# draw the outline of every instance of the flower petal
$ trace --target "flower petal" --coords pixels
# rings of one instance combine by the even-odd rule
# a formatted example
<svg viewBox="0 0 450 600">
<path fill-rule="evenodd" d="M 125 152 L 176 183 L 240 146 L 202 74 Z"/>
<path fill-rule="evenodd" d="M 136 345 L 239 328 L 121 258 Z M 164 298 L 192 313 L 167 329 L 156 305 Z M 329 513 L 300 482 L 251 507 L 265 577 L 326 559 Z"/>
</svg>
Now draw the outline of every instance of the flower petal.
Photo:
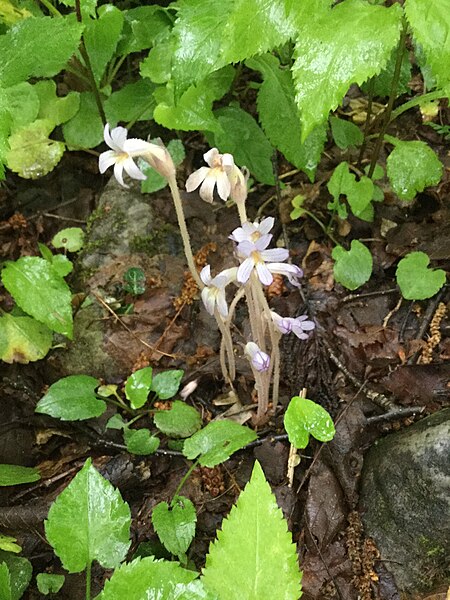
<svg viewBox="0 0 450 600">
<path fill-rule="evenodd" d="M 154 151 L 152 150 L 157 147 L 158 151 L 163 151 L 163 149 L 155 145 L 138 138 L 132 138 L 125 140 L 122 147 L 124 152 L 125 152 L 131 156 L 138 156 L 145 153 Z"/>
<path fill-rule="evenodd" d="M 132 158 L 130 157 L 122 161 L 123 167 L 130 177 L 137 180 L 144 180 L 148 178 L 143 174 L 134 162 Z"/>
<path fill-rule="evenodd" d="M 118 182 L 122 187 L 129 188 L 129 186 L 124 183 L 123 178 L 123 167 L 124 169 L 123 161 L 119 162 L 116 162 L 114 166 L 114 175 L 116 179 Z"/>
<path fill-rule="evenodd" d="M 237 251 L 239 255 L 248 257 L 249 256 L 254 252 L 256 251 L 255 244 L 250 241 L 246 239 L 242 240 L 244 241 L 238 243 L 237 250 Z"/>
<path fill-rule="evenodd" d="M 211 148 L 210 150 L 203 155 L 204 161 L 211 167 L 215 166 L 215 164 L 220 156 L 220 155 L 217 148 Z"/>
<path fill-rule="evenodd" d="M 265 261 L 270 262 L 280 262 L 286 260 L 289 256 L 289 250 L 282 248 L 275 248 L 261 251 L 261 256 Z"/>
<path fill-rule="evenodd" d="M 255 242 L 255 246 L 258 251 L 262 251 L 265 250 L 271 241 L 274 235 L 270 234 L 264 234 L 259 237 Z"/>
<path fill-rule="evenodd" d="M 209 203 L 213 203 L 213 193 L 216 181 L 214 174 L 209 169 L 209 173 L 206 176 L 200 188 L 200 192 L 199 193 L 201 198 L 205 201 Z"/>
<path fill-rule="evenodd" d="M 201 293 L 201 297 L 205 307 L 207 311 L 210 315 L 214 315 L 214 311 L 215 303 L 216 300 L 214 292 L 209 287 L 205 287 L 202 291 Z"/>
<path fill-rule="evenodd" d="M 116 163 L 117 155 L 115 151 L 111 150 L 104 152 L 100 154 L 99 159 L 99 170 L 102 175 L 110 166 Z"/>
<path fill-rule="evenodd" d="M 256 264 L 256 269 L 260 282 L 264 285 L 270 285 L 273 281 L 273 276 L 267 267 L 265 263 L 259 262 L 257 263 Z"/>
<path fill-rule="evenodd" d="M 273 228 L 275 220 L 273 217 L 268 217 L 264 219 L 263 219 L 259 225 L 257 227 L 260 234 L 263 235 L 267 234 Z"/>
<path fill-rule="evenodd" d="M 111 147 L 119 151 L 124 151 L 124 144 L 127 139 L 128 132 L 126 128 L 120 126 L 111 130 L 110 137 L 112 142 Z"/>
<path fill-rule="evenodd" d="M 226 173 L 222 171 L 218 173 L 216 177 L 217 185 L 217 191 L 219 196 L 223 201 L 227 201 L 230 195 L 231 189 L 231 185 Z"/>
<path fill-rule="evenodd" d="M 228 315 L 228 306 L 226 301 L 225 294 L 223 290 L 221 290 L 217 295 L 216 299 L 217 303 L 217 307 L 219 312 L 222 316 L 226 318 Z"/>
<path fill-rule="evenodd" d="M 208 287 L 211 283 L 212 278 L 211 275 L 211 267 L 208 263 L 201 271 L 200 273 L 200 277 L 203 283 Z"/>
<path fill-rule="evenodd" d="M 195 190 L 204 180 L 210 170 L 208 167 L 202 167 L 191 174 L 188 178 L 185 185 L 187 192 L 191 192 Z"/>
<path fill-rule="evenodd" d="M 243 263 L 239 266 L 237 274 L 237 281 L 242 284 L 245 284 L 248 280 L 254 267 L 254 262 L 252 258 L 246 258 Z"/>
<path fill-rule="evenodd" d="M 232 155 L 228 153 L 224 153 L 222 156 L 222 160 L 221 161 L 223 170 L 228 173 L 229 173 L 233 170 L 235 166 L 234 159 Z"/>
</svg>

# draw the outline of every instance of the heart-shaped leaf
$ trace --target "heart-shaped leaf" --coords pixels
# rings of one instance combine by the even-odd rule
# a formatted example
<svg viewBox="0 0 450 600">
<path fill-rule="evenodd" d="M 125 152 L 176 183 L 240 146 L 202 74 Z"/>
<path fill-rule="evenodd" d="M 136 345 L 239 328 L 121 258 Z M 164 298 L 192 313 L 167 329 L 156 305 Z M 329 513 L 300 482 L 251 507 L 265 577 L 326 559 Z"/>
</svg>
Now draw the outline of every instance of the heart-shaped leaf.
<svg viewBox="0 0 450 600">
<path fill-rule="evenodd" d="M 164 501 L 155 506 L 152 513 L 152 522 L 156 532 L 163 544 L 169 552 L 176 556 L 184 554 L 187 550 L 195 534 L 195 527 L 197 518 L 195 508 L 190 500 L 181 496 L 177 496 L 173 500 L 170 506 Z"/>
<path fill-rule="evenodd" d="M 371 275 L 373 261 L 371 253 L 362 243 L 357 240 L 353 240 L 349 252 L 340 246 L 335 247 L 332 252 L 332 256 L 335 261 L 334 268 L 333 268 L 335 280 L 348 289 L 354 290 L 367 282 Z"/>
<path fill-rule="evenodd" d="M 295 395 L 291 400 L 286 411 L 284 418 L 284 425 L 290 441 L 296 448 L 305 448 L 309 442 L 309 436 L 311 435 L 316 439 L 323 442 L 331 441 L 335 434 L 335 430 L 333 422 L 327 411 L 320 405 L 312 401 Z"/>
<path fill-rule="evenodd" d="M 426 253 L 420 252 L 411 252 L 399 262 L 396 272 L 397 282 L 404 298 L 408 300 L 421 300 L 429 298 L 433 296 L 439 291 L 446 281 L 446 272 L 440 269 L 433 270 L 428 268 L 430 260 Z"/>
<path fill-rule="evenodd" d="M 186 438 L 192 435 L 201 428 L 202 422 L 201 416 L 196 409 L 180 401 L 174 401 L 170 410 L 163 410 L 155 413 L 154 418 L 155 425 L 164 433 L 169 436 L 179 438 Z"/>
<path fill-rule="evenodd" d="M 153 373 L 152 367 L 145 367 L 134 372 L 127 380 L 125 386 L 125 395 L 130 402 L 131 408 L 136 409 L 141 408 L 146 402 L 152 385 Z"/>
</svg>

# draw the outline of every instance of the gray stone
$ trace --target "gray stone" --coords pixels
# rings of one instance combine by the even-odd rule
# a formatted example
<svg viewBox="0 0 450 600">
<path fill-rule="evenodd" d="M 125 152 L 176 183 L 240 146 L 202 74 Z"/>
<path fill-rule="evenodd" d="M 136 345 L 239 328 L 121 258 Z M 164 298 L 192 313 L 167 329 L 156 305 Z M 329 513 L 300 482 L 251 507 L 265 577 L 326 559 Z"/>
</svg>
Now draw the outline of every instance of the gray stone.
<svg viewBox="0 0 450 600">
<path fill-rule="evenodd" d="M 383 563 L 392 573 L 400 590 L 409 594 L 420 593 L 449 580 L 450 572 L 449 558 L 450 536 L 450 408 L 446 408 L 400 432 L 389 435 L 374 445 L 365 458 L 362 479 L 360 506 L 367 535 L 375 540 L 380 551 Z"/>
</svg>

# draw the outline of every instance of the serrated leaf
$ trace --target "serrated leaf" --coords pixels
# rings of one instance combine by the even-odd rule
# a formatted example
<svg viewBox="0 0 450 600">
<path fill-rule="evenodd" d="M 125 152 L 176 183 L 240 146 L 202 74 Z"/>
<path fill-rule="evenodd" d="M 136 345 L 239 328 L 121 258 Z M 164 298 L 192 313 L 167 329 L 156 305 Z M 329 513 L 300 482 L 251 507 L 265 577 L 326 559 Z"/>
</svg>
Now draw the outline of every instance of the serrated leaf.
<svg viewBox="0 0 450 600">
<path fill-rule="evenodd" d="M 106 409 L 106 403 L 95 396 L 95 389 L 100 384 L 98 380 L 92 377 L 84 375 L 72 375 L 61 379 L 50 386 L 47 392 L 44 396 L 38 403 L 35 409 L 37 413 L 47 414 L 56 418 L 67 421 L 87 419 L 100 416 Z"/>
<path fill-rule="evenodd" d="M 182 438 L 186 438 L 192 435 L 201 428 L 202 422 L 201 416 L 196 409 L 178 400 L 173 402 L 171 409 L 159 411 L 154 414 L 154 422 L 156 426 L 163 433 L 171 437 Z"/>
<path fill-rule="evenodd" d="M 45 524 L 46 535 L 55 552 L 62 562 L 65 569 L 72 573 L 80 572 L 96 559 L 104 568 L 116 568 L 125 557 L 130 545 L 129 534 L 131 519 L 129 506 L 123 500 L 119 492 L 105 479 L 101 476 L 88 459 L 83 467 L 51 506 Z"/>
<path fill-rule="evenodd" d="M 36 257 L 23 257 L 14 262 L 8 262 L 3 269 L 1 277 L 4 285 L 21 309 L 46 325 L 52 330 L 72 338 L 72 319 L 71 293 L 66 283 L 55 271 L 50 263 L 44 259 Z"/>
<path fill-rule="evenodd" d="M 27 82 L 21 82 L 4 90 L 5 98 L 5 103 L 11 116 L 11 130 L 14 131 L 34 121 L 38 115 L 39 109 L 39 98 L 37 93 L 35 87 Z"/>
<path fill-rule="evenodd" d="M 356 181 L 355 175 L 351 173 L 347 162 L 341 162 L 335 170 L 327 186 L 335 201 L 327 206 L 331 209 L 337 209 L 339 216 L 346 218 L 346 213 L 339 213 L 339 199 L 341 195 L 345 195 L 347 199 L 353 214 L 359 218 L 370 221 L 373 220 L 373 210 L 371 206 L 371 202 L 373 198 L 373 190 L 374 186 L 372 180 L 365 176 L 361 176 L 360 180 Z M 366 213 L 369 208 L 370 212 Z"/>
<path fill-rule="evenodd" d="M 195 581 L 197 573 L 183 569 L 177 562 L 157 561 L 151 556 L 143 558 L 137 558 L 130 563 L 121 565 L 105 583 L 104 591 L 98 596 L 97 600 L 144 600 L 164 600 L 218 600 L 213 596 L 207 593 L 199 581 Z"/>
<path fill-rule="evenodd" d="M 402 12 L 400 7 L 396 4 L 389 8 L 371 5 L 363 0 L 344 0 L 333 8 L 329 13 L 315 20 L 314 25 L 305 24 L 300 29 L 295 51 L 296 60 L 292 70 L 296 89 L 296 98 L 301 114 L 303 127 L 302 138 L 306 138 L 313 128 L 327 119 L 329 111 L 336 109 L 352 83 L 360 84 L 377 74 L 384 68 L 399 38 Z"/>
<path fill-rule="evenodd" d="M 77 51 L 83 28 L 76 20 L 75 15 L 62 18 L 40 17 L 31 17 L 18 22 L 5 34 L 0 37 L 0 55 L 2 59 L 0 66 L 0 84 L 7 87 L 25 80 L 32 76 L 39 77 L 53 77 L 64 67 L 73 54 Z"/>
<path fill-rule="evenodd" d="M 257 438 L 256 433 L 247 427 L 241 425 L 233 421 L 227 420 L 222 420 L 210 423 L 204 428 L 185 441 L 183 447 L 183 453 L 187 458 L 192 460 L 199 457 L 199 462 L 202 466 L 213 467 L 227 460 L 232 454 Z"/>
<path fill-rule="evenodd" d="M 63 130 L 64 138 L 69 149 L 74 150 L 82 148 L 92 148 L 100 144 L 103 140 L 103 124 L 96 104 L 94 95 L 90 92 L 82 92 L 80 95 L 80 104 L 78 112 L 70 120 L 63 124 Z"/>
<path fill-rule="evenodd" d="M 405 3 L 405 12 L 409 23 L 412 29 L 414 37 L 422 46 L 427 58 L 427 63 L 431 69 L 440 87 L 444 87 L 450 83 L 450 74 L 449 70 L 450 58 L 450 13 L 448 0 L 433 0 L 433 3 L 426 0 L 407 0 Z"/>
<path fill-rule="evenodd" d="M 65 576 L 56 574 L 44 573 L 39 573 L 36 577 L 37 586 L 40 593 L 45 595 L 52 594 L 56 594 L 62 587 L 65 581 Z"/>
<path fill-rule="evenodd" d="M 84 41 L 89 57 L 93 73 L 97 83 L 101 82 L 103 74 L 108 63 L 113 56 L 122 30 L 124 19 L 122 11 L 111 4 L 102 5 L 98 10 L 98 18 L 94 20 L 92 19 L 87 20 L 84 33 Z"/>
<path fill-rule="evenodd" d="M 443 166 L 441 162 L 435 153 L 425 142 L 419 141 L 396 141 L 394 149 L 388 157 L 387 162 L 387 174 L 394 192 L 403 200 L 412 200 L 418 192 L 424 191 L 425 187 L 438 184 L 442 176 Z"/>
<path fill-rule="evenodd" d="M 128 451 L 133 454 L 140 455 L 150 455 L 157 451 L 160 444 L 159 438 L 155 436 L 152 436 L 149 430 L 145 428 L 135 430 L 124 427 L 124 438 Z"/>
<path fill-rule="evenodd" d="M 9 486 L 16 485 L 38 481 L 41 477 L 39 472 L 36 468 L 26 467 L 18 465 L 6 464 L 0 464 L 0 486 Z"/>
<path fill-rule="evenodd" d="M 306 448 L 309 442 L 309 435 L 322 442 L 327 442 L 333 439 L 335 432 L 335 428 L 332 420 L 328 412 L 320 405 L 312 401 L 295 395 L 291 400 L 285 413 L 284 420 L 284 425 L 291 444 L 300 449 Z"/>
<path fill-rule="evenodd" d="M 333 138 L 336 144 L 339 148 L 344 150 L 352 146 L 357 146 L 361 144 L 363 140 L 363 135 L 360 129 L 355 124 L 350 121 L 348 121 L 331 116 L 330 121 L 331 129 Z"/>
<path fill-rule="evenodd" d="M 127 84 L 119 90 L 111 94 L 104 103 L 104 107 L 108 123 L 110 123 L 111 127 L 115 127 L 119 121 L 129 122 L 134 122 L 144 120 L 149 120 L 153 118 L 153 113 L 156 103 L 153 94 L 156 88 L 155 84 L 145 79 L 140 79 L 139 81 Z"/>
<path fill-rule="evenodd" d="M 22 177 L 28 179 L 37 179 L 49 173 L 59 162 L 64 154 L 65 146 L 63 142 L 52 140 L 48 137 L 54 128 L 54 124 L 51 120 L 45 119 L 39 119 L 31 123 L 19 128 L 11 135 L 8 141 L 10 147 L 6 154 L 6 158 L 8 166 L 11 170 L 17 173 Z"/>
<path fill-rule="evenodd" d="M 284 0 L 273 0 L 269 3 L 265 0 L 208 0 L 200 3 L 196 0 L 180 0 L 177 4 L 177 19 L 173 31 L 175 46 L 173 57 L 173 77 L 180 90 L 184 90 L 192 83 L 200 81 L 209 74 L 228 64 L 238 62 L 257 54 L 261 54 L 287 41 L 294 32 L 293 22 L 287 16 Z"/>
<path fill-rule="evenodd" d="M 39 107 L 38 118 L 51 120 L 55 126 L 59 125 L 67 121 L 73 117 L 79 109 L 80 101 L 80 96 L 78 92 L 71 91 L 66 96 L 62 97 L 57 96 L 56 91 L 56 83 L 52 80 L 45 80 L 35 83 L 34 87 L 40 102 Z"/>
<path fill-rule="evenodd" d="M 5 576 L 5 570 L 3 566 L 0 576 L 0 595 L 5 589 L 6 582 L 6 596 L 0 596 L 3 600 L 4 597 L 9 600 L 19 600 L 23 595 L 31 580 L 32 574 L 32 566 L 29 560 L 23 557 L 19 557 L 7 552 L 0 551 L 0 565 L 5 565 L 9 575 L 8 579 Z"/>
<path fill-rule="evenodd" d="M 83 247 L 85 234 L 81 228 L 77 227 L 73 227 L 71 228 L 66 228 L 59 231 L 53 238 L 51 244 L 56 248 L 63 248 L 69 252 L 77 252 Z"/>
<path fill-rule="evenodd" d="M 212 590 L 223 600 L 253 600 L 257 599 L 286 600 L 298 600 L 301 594 L 301 573 L 298 566 L 296 549 L 286 523 L 267 482 L 259 463 L 255 463 L 250 481 L 240 495 L 236 504 L 222 524 L 222 529 L 217 534 L 217 540 L 211 544 L 201 579 L 207 588 Z"/>
<path fill-rule="evenodd" d="M 148 179 L 142 181 L 141 186 L 141 192 L 146 193 L 152 193 L 164 188 L 168 185 L 167 178 L 161 176 L 158 172 L 151 168 L 145 161 L 141 169 Z M 177 139 L 172 139 L 167 145 L 167 149 L 173 160 L 175 166 L 179 166 L 185 157 L 185 150 L 182 141 Z"/>
<path fill-rule="evenodd" d="M 51 330 L 45 325 L 30 317 L 26 317 L 13 316 L 9 314 L 4 314 L 0 319 L 0 359 L 11 364 L 15 362 L 25 364 L 39 360 L 45 357 L 51 347 L 53 336 Z"/>
<path fill-rule="evenodd" d="M 273 148 L 266 136 L 250 114 L 238 107 L 229 106 L 214 112 L 217 118 L 222 131 L 214 133 L 214 146 L 218 147 L 221 153 L 232 153 L 238 166 L 246 166 L 259 181 L 271 185 L 275 184 L 272 161 Z"/>
<path fill-rule="evenodd" d="M 153 377 L 153 380 L 151 386 L 151 391 L 155 393 L 159 399 L 163 400 L 171 398 L 176 394 L 179 388 L 181 380 L 184 374 L 184 370 L 168 370 L 159 373 Z"/>
<path fill-rule="evenodd" d="M 170 28 L 171 21 L 166 11 L 156 4 L 155 6 L 141 6 L 123 11 L 124 19 L 124 24 L 122 32 L 122 36 L 117 48 L 117 54 L 123 56 L 133 52 L 138 52 L 154 45 L 156 38 Z"/>
<path fill-rule="evenodd" d="M 131 408 L 136 409 L 140 408 L 146 403 L 152 384 L 152 378 L 153 380 L 152 371 L 153 373 L 152 367 L 145 367 L 134 372 L 127 380 L 125 386 L 125 393 L 126 397 L 130 402 Z"/>
<path fill-rule="evenodd" d="M 332 257 L 335 261 L 333 269 L 335 280 L 348 289 L 354 290 L 367 282 L 371 275 L 373 262 L 372 256 L 367 247 L 357 240 L 351 241 L 351 248 L 347 251 L 341 246 L 336 246 L 332 252 Z"/>
<path fill-rule="evenodd" d="M 326 126 L 320 126 L 310 133 L 304 143 L 301 143 L 301 125 L 299 112 L 295 100 L 295 93 L 291 72 L 281 68 L 278 59 L 270 54 L 246 60 L 246 65 L 250 68 L 258 70 L 263 74 L 264 80 L 258 92 L 257 104 L 260 121 L 266 135 L 271 143 L 283 153 L 287 160 L 299 169 L 303 170 L 312 181 L 323 150 L 326 138 Z M 280 121 L 283 125 L 280 128 Z"/>
<path fill-rule="evenodd" d="M 182 496 L 177 496 L 173 500 L 170 506 L 165 502 L 161 502 L 154 507 L 152 513 L 152 524 L 159 538 L 168 551 L 177 556 L 185 554 L 194 537 L 197 518 L 195 508 L 190 500 Z"/>
<path fill-rule="evenodd" d="M 435 295 L 446 282 L 446 274 L 444 270 L 438 269 L 433 270 L 428 268 L 430 260 L 426 253 L 420 252 L 412 252 L 405 256 L 399 263 L 397 267 L 396 274 L 397 282 L 404 298 L 408 300 L 421 300 L 429 298 Z"/>
<path fill-rule="evenodd" d="M 32 16 L 31 12 L 25 8 L 20 8 L 14 3 L 10 0 L 0 0 L 0 15 L 1 23 L 8 27 L 15 24 L 22 19 Z"/>
</svg>

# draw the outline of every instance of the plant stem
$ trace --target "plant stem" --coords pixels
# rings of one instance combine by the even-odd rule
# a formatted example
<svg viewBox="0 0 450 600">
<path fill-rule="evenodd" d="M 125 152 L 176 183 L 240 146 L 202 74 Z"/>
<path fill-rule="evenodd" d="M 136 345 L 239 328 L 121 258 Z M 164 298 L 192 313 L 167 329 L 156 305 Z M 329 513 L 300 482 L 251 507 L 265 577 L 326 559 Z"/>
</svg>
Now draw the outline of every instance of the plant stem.
<svg viewBox="0 0 450 600">
<path fill-rule="evenodd" d="M 397 54 L 395 68 L 391 86 L 390 94 L 387 107 L 385 113 L 383 124 L 374 149 L 368 173 L 368 177 L 371 178 L 374 172 L 382 145 L 383 143 L 384 135 L 390 122 L 393 105 L 396 98 L 398 85 L 400 77 L 402 62 L 405 49 L 405 45 L 408 29 L 406 18 L 403 16 L 403 24 Z"/>
<path fill-rule="evenodd" d="M 91 600 L 91 563 L 87 563 L 89 564 L 86 567 L 86 600 Z"/>
<path fill-rule="evenodd" d="M 61 14 L 56 7 L 53 6 L 49 0 L 39 0 L 44 7 L 55 17 L 59 17 L 63 16 Z"/>
<path fill-rule="evenodd" d="M 396 108 L 392 113 L 390 119 L 390 123 L 394 120 L 399 116 L 408 110 L 423 103 L 442 98 L 446 97 L 445 91 L 441 90 L 436 90 L 414 98 Z"/>
<path fill-rule="evenodd" d="M 364 154 L 367 144 L 367 136 L 369 132 L 371 123 L 372 110 L 374 89 L 374 78 L 371 78 L 368 85 L 368 104 L 367 108 L 365 125 L 364 130 L 364 134 L 363 141 L 361 146 L 357 163 L 358 168 L 360 168 Z"/>
<path fill-rule="evenodd" d="M 173 502 L 174 500 L 179 494 L 185 483 L 189 477 L 198 465 L 199 459 L 196 459 L 183 477 L 180 482 L 173 496 L 171 503 L 171 507 L 173 506 Z"/>
</svg>

